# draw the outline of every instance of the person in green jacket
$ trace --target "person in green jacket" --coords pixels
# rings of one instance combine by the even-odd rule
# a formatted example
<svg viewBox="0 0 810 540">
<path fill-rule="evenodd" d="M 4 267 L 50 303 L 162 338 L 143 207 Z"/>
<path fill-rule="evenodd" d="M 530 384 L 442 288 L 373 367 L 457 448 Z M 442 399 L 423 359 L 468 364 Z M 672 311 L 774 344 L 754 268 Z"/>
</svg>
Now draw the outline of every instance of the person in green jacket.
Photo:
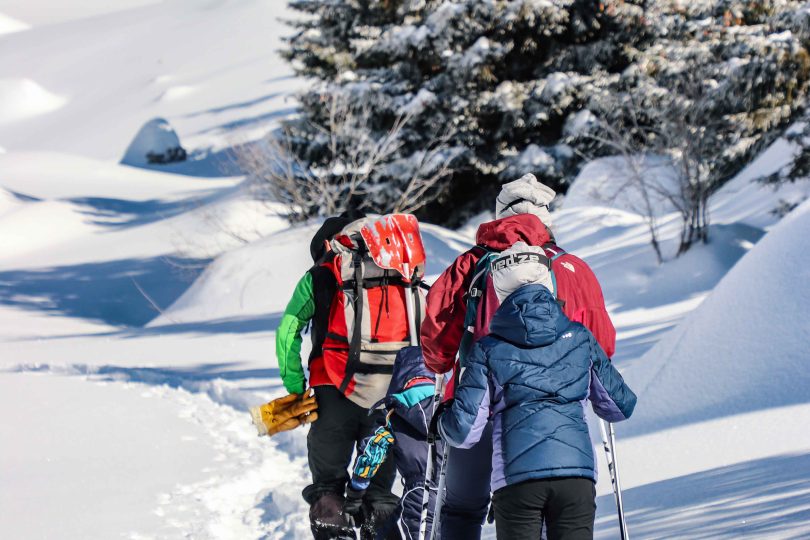
<svg viewBox="0 0 810 540">
<path fill-rule="evenodd" d="M 349 224 L 361 217 L 329 217 L 311 240 L 310 251 L 314 264 L 299 281 L 285 310 L 276 334 L 276 353 L 281 377 L 286 390 L 292 394 L 303 394 L 308 386 L 313 388 L 318 406 L 318 418 L 311 425 L 307 440 L 308 460 L 313 482 L 303 490 L 303 497 L 310 506 L 310 524 L 315 540 L 355 538 L 354 522 L 361 523 L 361 540 L 384 539 L 401 539 L 398 528 L 389 526 L 400 499 L 391 493 L 396 473 L 393 463 L 383 464 L 364 496 L 360 515 L 350 516 L 343 512 L 345 488 L 350 478 L 348 470 L 354 450 L 381 422 L 382 410 L 373 413 L 347 399 L 330 380 L 325 369 L 322 349 L 328 325 L 331 306 L 338 284 L 331 265 L 334 255 L 327 243 Z M 312 343 L 308 364 L 309 385 L 301 361 L 302 333 L 309 323 Z"/>
</svg>

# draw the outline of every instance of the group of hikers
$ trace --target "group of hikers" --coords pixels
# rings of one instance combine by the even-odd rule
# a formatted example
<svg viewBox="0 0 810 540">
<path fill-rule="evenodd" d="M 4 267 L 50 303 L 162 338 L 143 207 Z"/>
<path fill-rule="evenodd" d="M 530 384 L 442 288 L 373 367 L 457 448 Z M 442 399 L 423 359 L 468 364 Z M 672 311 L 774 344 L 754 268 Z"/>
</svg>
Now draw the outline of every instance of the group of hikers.
<svg viewBox="0 0 810 540">
<path fill-rule="evenodd" d="M 327 219 L 312 239 L 310 250 L 314 264 L 296 286 L 276 334 L 276 351 L 282 380 L 290 396 L 276 407 L 278 431 L 311 422 L 306 444 L 313 482 L 304 489 L 314 539 L 354 539 L 373 540 L 429 538 L 479 540 L 485 521 L 494 519 L 498 539 L 539 539 L 543 530 L 549 540 L 592 539 L 595 514 L 596 461 L 584 409 L 588 399 L 597 415 L 609 423 L 630 417 L 637 399 L 609 360 L 615 350 L 615 331 L 606 310 L 600 284 L 586 263 L 556 245 L 549 206 L 556 193 L 530 174 L 504 185 L 495 203 L 496 220 L 479 225 L 475 246 L 458 256 L 425 293 L 424 257 L 415 217 L 402 215 L 374 217 L 347 215 Z M 301 358 L 302 332 L 309 326 L 312 342 L 306 377 Z M 401 497 L 391 493 L 398 471 L 403 483 Z"/>
</svg>

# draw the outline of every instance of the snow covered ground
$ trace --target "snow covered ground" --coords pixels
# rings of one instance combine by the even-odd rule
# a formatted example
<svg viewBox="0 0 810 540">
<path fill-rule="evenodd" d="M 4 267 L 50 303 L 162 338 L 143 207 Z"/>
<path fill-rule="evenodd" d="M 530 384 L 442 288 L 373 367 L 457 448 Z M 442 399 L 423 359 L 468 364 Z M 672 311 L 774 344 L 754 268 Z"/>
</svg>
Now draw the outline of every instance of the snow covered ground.
<svg viewBox="0 0 810 540">
<path fill-rule="evenodd" d="M 291 228 L 275 213 L 279 208 L 250 199 L 228 157 L 228 149 L 261 136 L 292 109 L 291 95 L 300 84 L 275 52 L 284 32 L 277 3 L 260 0 L 0 1 L 0 149 L 0 245 L 0 405 L 6 417 L 0 428 L 0 531 L 8 538 L 308 538 L 307 509 L 299 496 L 308 479 L 304 429 L 261 440 L 251 425 L 247 408 L 283 393 L 274 358 L 274 329 L 296 280 L 308 267 L 307 245 L 314 225 Z M 661 235 L 668 262 L 657 266 L 642 218 L 628 206 L 608 208 L 588 197 L 605 173 L 604 164 L 593 163 L 554 218 L 560 244 L 593 264 L 620 335 L 616 363 L 640 396 L 636 417 L 617 429 L 629 527 L 634 538 L 805 538 L 810 536 L 810 382 L 807 373 L 810 202 L 780 221 L 769 212 L 783 199 L 798 202 L 810 193 L 810 182 L 799 182 L 776 191 L 750 182 L 790 160 L 790 145 L 778 140 L 712 200 L 712 242 L 674 260 L 677 218 L 661 209 Z M 167 120 L 192 158 L 184 163 L 138 169 L 119 163 L 140 127 L 158 116 Z M 436 275 L 472 241 L 470 228 L 456 232 L 424 225 L 430 275 Z M 605 474 L 598 487 L 597 538 L 616 538 L 614 506 Z"/>
</svg>

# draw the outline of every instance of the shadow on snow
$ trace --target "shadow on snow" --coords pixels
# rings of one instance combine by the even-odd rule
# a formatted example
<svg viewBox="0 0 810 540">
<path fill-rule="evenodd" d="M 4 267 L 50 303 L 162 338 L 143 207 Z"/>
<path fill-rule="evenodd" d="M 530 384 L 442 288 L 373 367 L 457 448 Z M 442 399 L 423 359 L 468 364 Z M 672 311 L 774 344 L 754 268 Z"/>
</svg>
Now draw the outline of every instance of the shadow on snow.
<svg viewBox="0 0 810 540">
<path fill-rule="evenodd" d="M 246 411 L 260 399 L 257 395 L 229 382 L 247 380 L 273 380 L 279 377 L 279 369 L 237 369 L 241 362 L 201 364 L 194 366 L 152 368 L 148 367 L 127 367 L 111 365 L 94 366 L 79 364 L 65 366 L 39 365 L 21 365 L 8 371 L 20 373 L 45 373 L 68 376 L 84 376 L 91 380 L 137 383 L 153 386 L 165 386 L 175 389 L 181 389 L 191 393 L 208 395 L 213 401 L 240 411 Z M 265 392 L 278 390 L 276 386 L 266 385 L 255 389 Z"/>
<path fill-rule="evenodd" d="M 810 454 L 793 454 L 746 462 L 658 482 L 623 491 L 629 533 L 636 539 L 726 539 L 751 538 L 807 538 L 810 519 Z M 596 525 L 596 539 L 614 539 L 618 535 L 612 494 L 597 498 L 599 510 Z"/>
<path fill-rule="evenodd" d="M 184 201 L 165 201 L 157 200 L 137 201 L 92 197 L 71 199 L 70 201 L 80 207 L 79 212 L 88 217 L 92 224 L 116 228 L 123 228 L 148 224 L 180 214 L 194 206 L 194 202 Z"/>
<path fill-rule="evenodd" d="M 159 314 L 152 302 L 162 309 L 174 302 L 190 285 L 197 272 L 186 269 L 192 268 L 201 269 L 210 261 L 197 259 L 171 259 L 164 257 L 141 259 L 128 259 L 40 269 L 7 271 L 0 272 L 0 304 L 51 313 L 56 315 L 98 320 L 108 324 L 122 326 L 143 326 Z"/>
</svg>

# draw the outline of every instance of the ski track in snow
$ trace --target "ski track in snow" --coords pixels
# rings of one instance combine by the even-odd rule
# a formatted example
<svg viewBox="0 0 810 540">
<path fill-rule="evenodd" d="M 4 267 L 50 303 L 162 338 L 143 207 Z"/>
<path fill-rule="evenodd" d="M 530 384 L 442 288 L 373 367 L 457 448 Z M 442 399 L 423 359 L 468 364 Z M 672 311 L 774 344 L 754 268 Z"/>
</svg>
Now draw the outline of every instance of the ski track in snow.
<svg viewBox="0 0 810 540">
<path fill-rule="evenodd" d="M 202 427 L 208 436 L 206 443 L 215 451 L 215 460 L 203 470 L 208 476 L 198 482 L 176 486 L 169 492 L 157 494 L 154 513 L 164 521 L 161 528 L 146 534 L 136 531 L 126 533 L 125 537 L 134 540 L 153 538 L 183 538 L 295 540 L 309 537 L 308 507 L 300 496 L 301 485 L 307 484 L 309 473 L 306 457 L 306 433 L 303 429 L 279 434 L 271 438 L 257 436 L 247 411 L 248 406 L 262 402 L 262 398 L 248 391 L 239 389 L 236 384 L 220 379 L 201 381 L 183 377 L 175 372 L 146 368 L 127 368 L 113 365 L 93 366 L 82 364 L 53 365 L 45 364 L 21 364 L 2 371 L 14 373 L 39 373 L 51 376 L 80 377 L 91 383 L 131 385 L 144 387 L 143 395 L 154 399 L 175 401 L 183 408 L 180 417 Z"/>
</svg>

